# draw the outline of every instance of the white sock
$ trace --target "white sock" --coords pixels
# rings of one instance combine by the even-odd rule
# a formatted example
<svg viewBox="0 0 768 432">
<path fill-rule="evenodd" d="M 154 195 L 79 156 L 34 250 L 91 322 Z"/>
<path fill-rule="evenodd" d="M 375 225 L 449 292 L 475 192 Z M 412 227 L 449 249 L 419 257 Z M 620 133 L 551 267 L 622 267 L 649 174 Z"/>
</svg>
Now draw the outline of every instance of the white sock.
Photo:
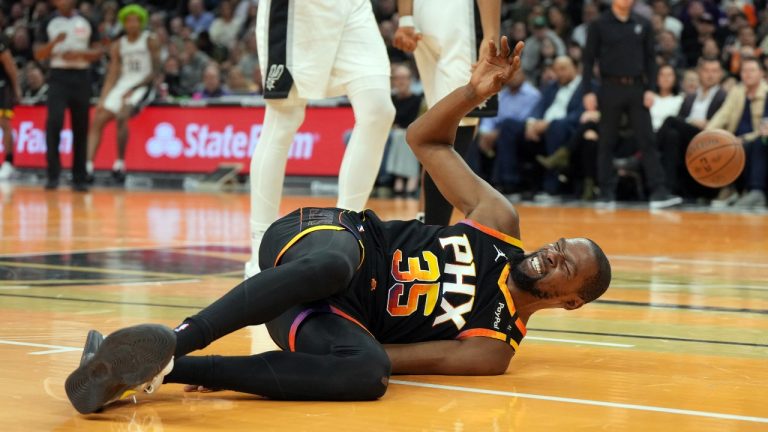
<svg viewBox="0 0 768 432">
<path fill-rule="evenodd" d="M 290 97 L 285 100 L 267 102 L 267 106 L 261 136 L 252 156 L 250 169 L 251 199 L 251 214 L 250 223 L 252 239 L 251 243 L 252 255 L 249 262 L 246 266 L 246 272 L 258 272 L 258 250 L 264 231 L 278 218 L 286 164 L 289 150 L 293 142 L 294 134 L 304 119 L 306 100 Z"/>
<path fill-rule="evenodd" d="M 355 114 L 355 125 L 342 162 L 339 175 L 339 192 L 337 207 L 358 211 L 363 210 L 373 187 L 380 167 L 386 141 L 394 119 L 395 111 L 388 88 L 387 90 L 380 88 L 369 88 L 354 92 L 350 88 L 348 95 Z"/>
<path fill-rule="evenodd" d="M 125 169 L 125 165 L 123 160 L 121 159 L 117 159 L 113 164 L 112 170 L 115 171 L 124 171 Z"/>
<path fill-rule="evenodd" d="M 86 169 L 87 173 L 92 175 L 94 171 L 94 166 L 92 161 L 87 161 L 86 164 Z"/>
</svg>

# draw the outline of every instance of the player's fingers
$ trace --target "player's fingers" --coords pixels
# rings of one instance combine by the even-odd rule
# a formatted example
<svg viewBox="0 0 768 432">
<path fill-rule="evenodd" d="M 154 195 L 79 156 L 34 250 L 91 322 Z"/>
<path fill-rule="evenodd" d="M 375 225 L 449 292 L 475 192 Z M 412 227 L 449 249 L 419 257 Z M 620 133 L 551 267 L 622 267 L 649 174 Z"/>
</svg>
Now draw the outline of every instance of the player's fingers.
<svg viewBox="0 0 768 432">
<path fill-rule="evenodd" d="M 501 47 L 501 55 L 504 57 L 508 57 L 510 54 L 510 46 L 509 48 L 508 40 L 506 36 L 502 36 L 500 43 Z"/>
<path fill-rule="evenodd" d="M 518 57 L 522 54 L 523 49 L 525 45 L 524 42 L 520 41 L 515 45 L 515 47 L 513 51 L 513 56 Z"/>
<path fill-rule="evenodd" d="M 493 40 L 489 40 L 488 42 L 489 52 L 489 57 L 491 57 L 492 58 L 497 56 L 498 54 L 496 45 L 494 41 Z"/>
</svg>

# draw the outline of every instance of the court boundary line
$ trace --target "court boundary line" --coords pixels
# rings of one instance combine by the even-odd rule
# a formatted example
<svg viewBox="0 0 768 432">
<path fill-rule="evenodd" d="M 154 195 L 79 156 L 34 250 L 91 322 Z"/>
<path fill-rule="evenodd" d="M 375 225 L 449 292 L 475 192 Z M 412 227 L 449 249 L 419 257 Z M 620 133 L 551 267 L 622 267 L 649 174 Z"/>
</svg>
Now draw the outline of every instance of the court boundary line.
<svg viewBox="0 0 768 432">
<path fill-rule="evenodd" d="M 627 344 L 595 341 L 583 340 L 564 339 L 558 338 L 551 338 L 538 336 L 526 335 L 524 340 L 531 340 L 549 342 L 554 342 L 575 344 L 579 344 L 601 346 L 613 347 L 620 348 L 632 348 L 636 346 L 632 344 Z"/>
<path fill-rule="evenodd" d="M 46 344 L 33 343 L 29 342 L 25 342 L 6 340 L 0 339 L 0 344 L 5 345 L 22 346 L 40 348 L 51 348 L 48 350 L 42 351 L 38 351 L 27 353 L 33 355 L 42 355 L 58 353 L 78 351 L 82 351 L 82 348 L 69 347 L 65 346 Z"/>
<path fill-rule="evenodd" d="M 710 265 L 725 266 L 748 267 L 768 268 L 768 264 L 756 262 L 728 261 L 722 261 L 707 259 L 678 258 L 663 256 L 651 256 L 629 255 L 610 255 L 609 259 L 623 260 L 628 261 L 636 261 L 651 262 L 659 264 L 691 264 Z"/>
<path fill-rule="evenodd" d="M 629 410 L 654 412 L 712 418 L 760 423 L 768 423 L 768 418 L 752 416 L 747 416 L 715 412 L 683 409 L 662 407 L 649 405 L 633 404 L 584 399 L 505 391 L 460 386 L 425 383 L 415 381 L 395 380 L 390 379 L 388 383 L 410 386 L 462 392 L 521 398 L 566 403 L 625 409 Z"/>
</svg>

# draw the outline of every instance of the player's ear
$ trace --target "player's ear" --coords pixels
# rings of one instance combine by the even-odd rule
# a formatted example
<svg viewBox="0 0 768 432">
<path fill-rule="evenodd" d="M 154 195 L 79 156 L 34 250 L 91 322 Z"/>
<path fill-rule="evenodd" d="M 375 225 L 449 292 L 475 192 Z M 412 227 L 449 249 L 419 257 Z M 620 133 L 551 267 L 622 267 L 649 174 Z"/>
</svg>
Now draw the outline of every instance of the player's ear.
<svg viewBox="0 0 768 432">
<path fill-rule="evenodd" d="M 567 310 L 574 310 L 579 308 L 583 306 L 584 302 L 579 296 L 575 295 L 565 301 L 563 305 L 563 308 Z"/>
</svg>

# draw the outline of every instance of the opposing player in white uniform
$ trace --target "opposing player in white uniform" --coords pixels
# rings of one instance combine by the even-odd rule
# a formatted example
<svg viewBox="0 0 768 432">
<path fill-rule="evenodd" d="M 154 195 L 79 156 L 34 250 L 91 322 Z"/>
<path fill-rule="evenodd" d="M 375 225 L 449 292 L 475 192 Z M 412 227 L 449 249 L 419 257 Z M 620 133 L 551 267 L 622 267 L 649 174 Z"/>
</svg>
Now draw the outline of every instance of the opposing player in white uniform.
<svg viewBox="0 0 768 432">
<path fill-rule="evenodd" d="M 470 77 L 472 65 L 486 54 L 489 39 L 498 42 L 499 34 L 501 0 L 398 0 L 399 25 L 394 37 L 394 46 L 402 50 L 413 53 L 423 86 L 428 108 L 466 82 Z M 442 196 L 429 175 L 424 173 L 424 199 L 425 223 L 436 225 L 449 225 L 453 207 Z M 489 106 L 474 111 L 471 116 L 462 120 L 455 142 L 456 151 L 463 156 L 471 143 L 479 117 L 495 115 L 495 109 Z M 480 44 L 476 36 L 476 15 L 479 15 L 484 43 Z M 478 56 L 478 44 L 482 48 Z"/>
<path fill-rule="evenodd" d="M 264 80 L 266 111 L 262 133 L 251 160 L 251 222 L 252 256 L 246 267 L 246 277 L 258 272 L 258 254 L 262 236 L 269 225 L 277 219 L 288 153 L 295 133 L 303 121 L 307 100 L 344 95 L 350 100 L 355 116 L 355 125 L 340 168 L 338 207 L 358 211 L 362 210 L 372 189 L 381 161 L 386 140 L 395 115 L 390 93 L 390 65 L 385 46 L 374 17 L 370 0 L 260 0 L 256 28 L 260 66 Z"/>
<path fill-rule="evenodd" d="M 103 129 L 110 120 L 117 119 L 117 138 L 118 156 L 112 168 L 113 178 L 119 183 L 123 183 L 125 176 L 125 155 L 128 138 L 128 120 L 135 114 L 142 103 L 147 102 L 151 93 L 151 86 L 160 69 L 159 44 L 153 35 L 144 29 L 147 23 L 147 11 L 134 3 L 121 9 L 118 16 L 126 33 L 111 45 L 108 71 L 94 119 L 88 134 L 88 151 L 86 168 L 91 182 L 93 178 L 93 161 L 100 145 Z"/>
</svg>

